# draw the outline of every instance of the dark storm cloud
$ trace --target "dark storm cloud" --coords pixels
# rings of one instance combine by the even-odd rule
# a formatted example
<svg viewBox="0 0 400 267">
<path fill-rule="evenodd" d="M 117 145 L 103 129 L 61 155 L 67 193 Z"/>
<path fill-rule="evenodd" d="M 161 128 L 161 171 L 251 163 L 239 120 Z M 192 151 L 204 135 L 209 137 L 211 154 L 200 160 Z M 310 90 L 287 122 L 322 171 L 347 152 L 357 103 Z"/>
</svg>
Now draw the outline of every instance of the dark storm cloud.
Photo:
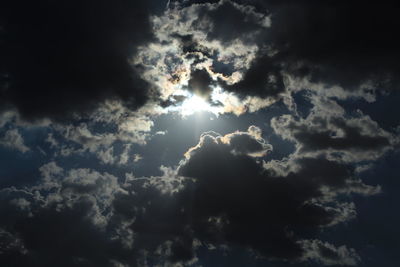
<svg viewBox="0 0 400 267">
<path fill-rule="evenodd" d="M 16 106 L 25 118 L 50 117 L 60 117 L 74 112 L 81 113 L 90 110 L 106 99 L 114 98 L 121 99 L 129 108 L 137 108 L 145 103 L 149 92 L 149 84 L 141 79 L 137 68 L 131 66 L 128 60 L 135 52 L 136 47 L 151 39 L 148 1 L 56 1 L 45 1 L 35 2 L 23 1 L 9 1 L 2 6 L 0 13 L 0 52 L 1 58 L 0 69 L 1 81 L 0 102 L 3 107 Z"/>
</svg>

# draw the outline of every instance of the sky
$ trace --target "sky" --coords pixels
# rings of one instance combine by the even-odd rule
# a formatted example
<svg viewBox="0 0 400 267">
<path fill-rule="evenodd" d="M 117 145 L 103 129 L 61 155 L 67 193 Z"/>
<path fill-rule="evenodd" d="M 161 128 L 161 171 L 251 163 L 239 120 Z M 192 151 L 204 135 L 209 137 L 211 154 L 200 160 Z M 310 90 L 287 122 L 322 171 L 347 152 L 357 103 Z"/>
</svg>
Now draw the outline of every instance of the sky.
<svg viewBox="0 0 400 267">
<path fill-rule="evenodd" d="M 82 266 L 110 267 L 259 266 L 333 266 L 400 267 L 400 217 L 397 206 L 400 202 L 400 106 L 400 72 L 399 6 L 390 1 L 288 0 L 79 0 L 39 1 L 15 0 L 2 4 L 0 11 L 0 265 L 9 267 Z"/>
</svg>

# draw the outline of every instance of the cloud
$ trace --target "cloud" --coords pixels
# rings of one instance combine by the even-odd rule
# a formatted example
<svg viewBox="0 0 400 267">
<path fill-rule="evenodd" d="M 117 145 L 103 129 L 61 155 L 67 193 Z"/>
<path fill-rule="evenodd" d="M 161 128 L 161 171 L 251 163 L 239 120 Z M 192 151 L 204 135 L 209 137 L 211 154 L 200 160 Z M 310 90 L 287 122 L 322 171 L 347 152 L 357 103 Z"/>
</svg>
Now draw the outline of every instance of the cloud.
<svg viewBox="0 0 400 267">
<path fill-rule="evenodd" d="M 361 111 L 347 110 L 337 101 L 359 96 L 370 102 L 375 101 L 375 91 L 397 86 L 398 53 L 388 40 L 398 23 L 392 20 L 393 12 L 380 5 L 375 8 L 366 3 L 366 12 L 353 17 L 357 9 L 354 3 L 339 4 L 331 1 L 226 1 L 172 1 L 164 12 L 152 16 L 148 2 L 101 1 L 94 5 L 84 0 L 77 9 L 71 2 L 31 4 L 23 1 L 6 5 L 0 13 L 0 53 L 5 59 L 0 65 L 0 104 L 9 111 L 0 112 L 0 126 L 4 128 L 0 144 L 24 152 L 30 151 L 23 138 L 29 130 L 38 138 L 51 161 L 38 169 L 39 177 L 27 164 L 29 181 L 0 189 L 0 262 L 7 266 L 188 266 L 200 263 L 199 257 L 211 249 L 227 254 L 237 248 L 261 259 L 306 264 L 310 261 L 320 265 L 356 265 L 362 258 L 347 244 L 337 246 L 324 239 L 321 230 L 351 221 L 358 216 L 352 194 L 367 197 L 381 193 L 381 186 L 365 184 L 360 175 L 387 152 L 398 147 L 399 139 Z M 263 126 L 273 131 L 264 134 L 259 126 L 251 125 L 246 131 L 233 131 L 224 135 L 211 131 L 202 133 L 198 142 L 179 158 L 166 158 L 169 152 L 182 149 L 161 143 L 170 141 L 163 127 L 175 121 L 173 117 L 156 117 L 189 100 L 191 93 L 203 96 L 219 114 L 229 112 L 239 115 L 259 110 L 281 100 L 289 109 L 277 105 L 270 126 L 264 120 Z M 137 176 L 136 172 L 145 173 L 159 158 L 176 166 L 161 166 L 157 175 Z M 310 107 L 301 106 L 293 96 L 303 90 Z M 280 144 L 293 143 L 294 152 L 280 152 Z M 156 135 L 165 135 L 148 146 L 144 145 Z M 247 117 L 233 123 L 260 120 Z M 182 142 L 193 139 L 182 133 Z M 220 129 L 232 128 L 223 122 Z M 340 235 L 333 240 L 340 243 Z"/>
<path fill-rule="evenodd" d="M 237 39 L 241 39 L 245 42 L 254 42 L 262 32 L 262 30 L 270 26 L 270 19 L 267 15 L 260 13 L 252 6 L 243 4 L 241 5 L 232 1 L 219 1 L 217 4 L 209 5 L 208 8 L 201 8 L 199 14 L 199 19 L 194 23 L 204 23 L 203 21 L 211 22 L 211 29 L 207 34 L 207 38 L 211 40 L 215 39 L 227 43 L 231 42 Z"/>
<path fill-rule="evenodd" d="M 234 81 L 219 80 L 222 87 L 243 97 L 250 96 L 278 99 L 290 87 L 300 90 L 317 85 L 328 95 L 332 93 L 327 88 L 341 88 L 335 90 L 343 96 L 347 95 L 367 97 L 371 102 L 375 90 L 392 90 L 400 87 L 396 74 L 399 70 L 397 43 L 393 38 L 399 25 L 396 19 L 395 4 L 389 1 L 382 5 L 354 1 L 350 3 L 307 1 L 244 0 L 246 1 L 175 1 L 175 8 L 168 9 L 169 19 L 157 18 L 164 23 L 158 36 L 164 37 L 173 32 L 178 32 L 183 36 L 190 36 L 190 42 L 185 42 L 190 49 L 184 51 L 197 52 L 207 58 L 212 59 L 211 65 L 215 71 L 230 77 L 235 73 L 236 77 Z"/>
<path fill-rule="evenodd" d="M 73 266 L 87 265 L 106 266 L 149 266 L 139 263 L 147 258 L 164 263 L 178 264 L 187 261 L 191 263 L 196 261 L 192 249 L 192 240 L 182 233 L 188 233 L 179 223 L 179 213 L 174 196 L 182 190 L 182 183 L 176 176 L 176 169 L 162 168 L 164 176 L 137 178 L 128 173 L 125 180 L 108 173 L 86 168 L 64 169 L 53 161 L 40 167 L 40 178 L 35 185 L 21 188 L 10 187 L 0 190 L 0 214 L 4 219 L 0 224 L 0 263 L 7 265 L 20 264 L 23 266 L 46 265 Z M 164 221 L 158 221 L 161 217 Z"/>
<path fill-rule="evenodd" d="M 210 76 L 206 70 L 202 69 L 203 70 L 192 70 L 190 78 L 188 81 L 188 86 L 190 91 L 192 91 L 197 95 L 198 95 L 207 99 L 209 98 L 211 93 L 212 93 L 212 90 L 210 86 L 213 82 L 212 78 Z"/>
<path fill-rule="evenodd" d="M 216 247 L 223 245 L 238 245 L 252 250 L 262 257 L 287 259 L 294 261 L 302 260 L 307 253 L 307 248 L 300 243 L 302 232 L 306 229 L 316 234 L 321 227 L 326 227 L 355 218 L 354 205 L 342 203 L 336 199 L 325 201 L 324 196 L 334 192 L 339 192 L 347 187 L 348 182 L 353 180 L 354 171 L 351 166 L 335 162 L 322 157 L 297 159 L 298 168 L 292 170 L 283 176 L 275 172 L 271 166 L 264 165 L 246 153 L 254 148 L 254 143 L 246 141 L 241 144 L 248 149 L 235 150 L 236 144 L 231 141 L 244 134 L 231 134 L 222 138 L 212 133 L 204 133 L 198 145 L 186 152 L 186 158 L 180 165 L 178 174 L 187 177 L 194 179 L 193 190 L 189 199 L 192 224 L 196 237 L 203 242 L 211 244 Z M 226 139 L 230 141 L 224 143 Z"/>
<path fill-rule="evenodd" d="M 277 1 L 271 0 L 263 1 L 243 1 L 251 5 L 255 5 L 258 12 L 263 12 L 270 18 L 271 26 L 266 28 L 263 40 L 257 43 L 261 49 L 241 82 L 230 88 L 241 91 L 243 83 L 243 94 L 247 86 L 249 94 L 266 94 L 277 81 L 281 86 L 286 74 L 296 77 L 306 77 L 311 81 L 317 83 L 321 82 L 330 86 L 337 85 L 349 91 L 357 91 L 366 83 L 370 84 L 370 88 L 387 90 L 398 89 L 399 81 L 396 75 L 399 70 L 399 60 L 398 41 L 393 39 L 399 24 L 396 18 L 395 4 L 389 1 L 381 5 L 359 1 L 344 3 L 332 1 L 325 2 L 315 1 Z M 274 83 L 269 82 L 271 74 L 274 78 Z M 264 84 L 265 91 L 261 90 L 259 84 Z M 225 16 L 220 16 L 217 20 L 222 21 Z M 256 82 L 258 86 L 250 86 Z"/>
<path fill-rule="evenodd" d="M 257 50 L 256 43 L 238 37 L 251 36 L 262 28 L 268 27 L 268 19 L 262 14 L 255 11 L 251 6 L 235 4 L 229 1 L 222 1 L 213 3 L 200 3 L 186 5 L 183 3 L 175 8 L 168 9 L 162 16 L 153 17 L 151 21 L 154 25 L 157 41 L 146 47 L 141 47 L 134 62 L 144 66 L 144 76 L 147 81 L 152 82 L 159 88 L 162 106 L 166 107 L 179 105 L 183 101 L 177 101 L 177 97 L 185 94 L 185 90 L 189 90 L 207 98 L 214 92 L 219 83 L 229 86 L 238 81 L 242 70 L 248 68 Z M 238 99 L 237 102 L 244 101 L 240 108 L 232 108 L 231 103 L 219 102 L 227 108 L 220 108 L 219 113 L 229 112 L 242 113 L 244 109 L 249 110 L 245 106 L 250 105 L 251 99 Z M 220 21 L 213 21 L 226 9 L 238 13 L 240 17 L 231 14 L 224 27 Z M 225 27 L 231 36 L 224 41 L 217 39 L 212 36 L 214 30 L 220 31 Z M 229 23 L 233 23 L 238 26 L 233 31 Z M 254 24 L 257 28 L 247 33 Z M 252 110 L 257 109 L 256 105 L 252 104 Z M 240 28 L 242 24 L 246 24 L 243 29 Z M 233 95 L 228 98 L 237 97 Z"/>
<path fill-rule="evenodd" d="M 67 170 L 61 167 L 55 162 L 51 162 L 40 167 L 41 178 L 36 185 L 26 188 L 17 189 L 13 187 L 0 190 L 0 213 L 4 219 L 1 223 L 1 228 L 5 230 L 0 232 L 1 240 L 5 245 L 0 248 L 0 260 L 4 265 L 31 266 L 47 266 L 55 264 L 59 266 L 77 266 L 94 264 L 98 266 L 114 266 L 115 262 L 136 266 L 136 261 L 139 257 L 137 251 L 131 249 L 132 237 L 133 233 L 122 224 L 117 224 L 113 217 L 115 199 L 128 194 L 116 177 L 106 172 L 102 173 L 86 168 L 71 169 Z M 131 207 L 136 204 L 131 202 Z"/>
<path fill-rule="evenodd" d="M 281 68 L 273 63 L 273 59 L 265 57 L 261 57 L 255 59 L 252 63 L 249 69 L 245 71 L 245 73 L 242 79 L 236 83 L 229 85 L 223 82 L 225 81 L 220 81 L 221 86 L 227 91 L 234 92 L 239 95 L 243 97 L 248 96 L 258 96 L 263 98 L 270 97 L 279 97 L 279 94 L 285 91 L 284 79 Z"/>
<path fill-rule="evenodd" d="M 76 2 L 66 1 L 34 3 L 22 0 L 8 3 L 2 8 L 0 25 L 1 31 L 0 53 L 2 60 L 0 67 L 1 79 L 1 103 L 4 108 L 16 107 L 25 119 L 33 119 L 48 117 L 61 119 L 72 118 L 73 113 L 82 114 L 91 110 L 107 99 L 120 99 L 128 107 L 134 109 L 143 105 L 149 97 L 150 85 L 140 78 L 140 71 L 128 62 L 135 53 L 137 47 L 152 39 L 149 17 L 151 11 L 149 1 L 97 1 L 95 5 L 90 1 Z"/>
<path fill-rule="evenodd" d="M 240 247 L 249 251 L 261 258 L 286 260 L 294 262 L 314 261 L 329 265 L 335 264 L 352 265 L 359 260 L 355 251 L 344 246 L 336 247 L 318 239 L 319 229 L 349 221 L 357 216 L 355 205 L 345 197 L 351 193 L 368 195 L 379 193 L 371 186 L 365 185 L 356 175 L 355 168 L 343 162 L 332 161 L 322 155 L 317 157 L 292 157 L 286 172 L 279 172 L 286 162 L 269 159 L 269 153 L 273 148 L 263 137 L 261 129 L 251 125 L 246 132 L 237 131 L 223 136 L 214 132 L 207 132 L 202 135 L 197 145 L 189 149 L 177 167 L 161 167 L 161 176 L 136 177 L 131 172 L 122 177 L 86 168 L 65 169 L 53 161 L 40 167 L 40 180 L 32 186 L 19 188 L 11 187 L 0 190 L 1 203 L 0 213 L 5 220 L 1 222 L 0 228 L 6 230 L 5 239 L 7 247 L 3 262 L 15 262 L 11 255 L 17 255 L 27 264 L 59 264 L 63 266 L 72 266 L 86 263 L 101 266 L 112 266 L 118 263 L 129 266 L 148 265 L 152 262 L 170 265 L 190 265 L 197 261 L 197 252 L 200 247 L 218 249 Z"/>
<path fill-rule="evenodd" d="M 304 156 L 327 154 L 331 159 L 342 160 L 349 162 L 358 162 L 368 160 L 376 160 L 388 151 L 395 148 L 398 144 L 399 140 L 395 135 L 380 128 L 377 122 L 373 121 L 369 116 L 365 115 L 360 111 L 352 117 L 347 117 L 344 109 L 332 100 L 316 97 L 313 101 L 314 106 L 306 118 L 303 118 L 291 115 L 282 115 L 271 120 L 271 125 L 276 134 L 280 135 L 283 139 L 291 141 L 295 143 L 297 148 L 297 154 Z"/>
<path fill-rule="evenodd" d="M 97 153 L 98 157 L 102 162 L 102 163 L 107 164 L 112 164 L 117 160 L 114 158 L 113 151 L 114 153 L 113 147 L 111 147 L 106 150 L 101 150 Z"/>
<path fill-rule="evenodd" d="M 310 258 L 316 260 L 325 265 L 329 266 L 334 265 L 356 266 L 361 260 L 358 254 L 353 249 L 349 249 L 345 246 L 336 247 L 326 242 L 323 242 L 319 240 L 309 240 L 302 242 L 304 246 L 308 248 L 305 258 Z"/>
<path fill-rule="evenodd" d="M 4 136 L 0 137 L 0 145 L 13 149 L 17 150 L 23 153 L 30 151 L 30 148 L 28 147 L 24 144 L 24 140 L 20 133 L 19 133 L 18 129 L 13 129 L 5 132 Z"/>
</svg>

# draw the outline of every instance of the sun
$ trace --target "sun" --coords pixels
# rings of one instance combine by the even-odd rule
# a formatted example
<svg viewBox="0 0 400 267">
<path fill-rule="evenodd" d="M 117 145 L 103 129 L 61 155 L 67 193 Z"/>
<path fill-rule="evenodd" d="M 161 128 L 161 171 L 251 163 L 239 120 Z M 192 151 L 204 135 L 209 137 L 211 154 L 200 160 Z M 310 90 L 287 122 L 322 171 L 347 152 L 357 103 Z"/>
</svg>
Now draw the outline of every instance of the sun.
<svg viewBox="0 0 400 267">
<path fill-rule="evenodd" d="M 207 111 L 209 112 L 213 112 L 213 113 L 217 112 L 216 107 L 214 107 L 207 101 L 203 98 L 194 94 L 193 94 L 183 101 L 183 102 L 180 107 L 181 114 L 184 115 L 191 115 L 197 112 Z"/>
<path fill-rule="evenodd" d="M 226 99 L 226 95 L 223 93 L 221 88 L 215 87 L 209 97 L 204 97 L 195 93 L 189 92 L 186 90 L 177 90 L 176 94 L 172 95 L 173 102 L 174 104 L 166 108 L 166 112 L 175 112 L 179 113 L 183 117 L 189 116 L 196 113 L 199 114 L 206 112 L 207 113 L 212 113 L 217 116 L 225 112 L 225 108 L 223 104 Z M 176 99 L 184 99 L 181 102 Z"/>
</svg>

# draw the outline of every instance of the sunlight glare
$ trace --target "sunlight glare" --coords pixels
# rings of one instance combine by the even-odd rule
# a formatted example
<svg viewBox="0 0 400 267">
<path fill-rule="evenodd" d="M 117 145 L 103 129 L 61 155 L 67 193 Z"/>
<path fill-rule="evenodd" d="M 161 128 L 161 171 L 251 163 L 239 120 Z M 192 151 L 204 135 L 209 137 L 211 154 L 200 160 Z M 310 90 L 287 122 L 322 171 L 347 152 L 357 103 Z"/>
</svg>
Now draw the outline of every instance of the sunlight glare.
<svg viewBox="0 0 400 267">
<path fill-rule="evenodd" d="M 216 107 L 214 107 L 203 98 L 199 96 L 196 95 L 192 95 L 185 100 L 180 107 L 182 115 L 190 115 L 194 113 L 203 111 L 207 111 L 215 113 L 217 112 Z"/>
</svg>

